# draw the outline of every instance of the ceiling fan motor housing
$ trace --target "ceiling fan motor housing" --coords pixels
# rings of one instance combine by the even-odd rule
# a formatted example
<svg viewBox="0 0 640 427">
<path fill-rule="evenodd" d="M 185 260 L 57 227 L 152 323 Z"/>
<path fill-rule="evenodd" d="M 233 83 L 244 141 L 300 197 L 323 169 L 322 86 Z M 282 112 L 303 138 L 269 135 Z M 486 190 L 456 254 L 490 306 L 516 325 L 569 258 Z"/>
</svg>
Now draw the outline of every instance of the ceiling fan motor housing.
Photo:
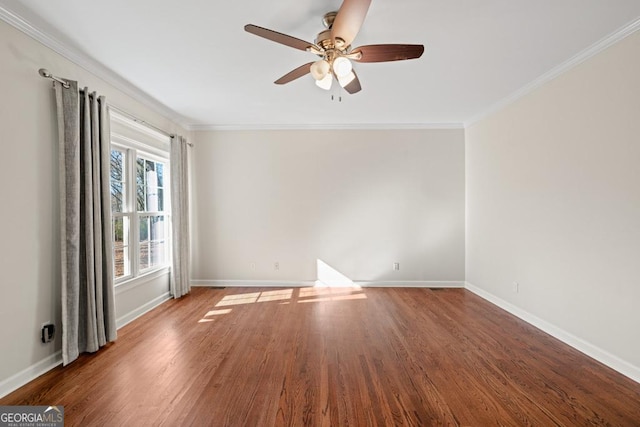
<svg viewBox="0 0 640 427">
<path fill-rule="evenodd" d="M 327 29 L 331 29 L 333 25 L 333 23 L 338 13 L 337 11 L 331 11 L 333 12 L 329 12 L 324 15 L 322 20 L 323 24 Z"/>
<path fill-rule="evenodd" d="M 333 48 L 333 42 L 331 36 L 331 31 L 330 29 L 326 29 L 318 34 L 315 41 L 318 46 L 325 50 L 328 50 Z"/>
</svg>

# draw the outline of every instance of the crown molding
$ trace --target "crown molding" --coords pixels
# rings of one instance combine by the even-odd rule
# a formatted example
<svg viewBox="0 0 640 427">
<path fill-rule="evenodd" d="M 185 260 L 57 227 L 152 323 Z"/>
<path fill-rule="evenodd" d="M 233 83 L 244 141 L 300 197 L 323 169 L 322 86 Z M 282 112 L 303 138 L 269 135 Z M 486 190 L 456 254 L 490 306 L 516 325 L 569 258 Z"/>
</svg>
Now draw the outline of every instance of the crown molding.
<svg viewBox="0 0 640 427">
<path fill-rule="evenodd" d="M 565 73 L 627 37 L 640 29 L 640 17 L 607 36 L 551 70 L 494 104 L 483 112 L 464 122 L 464 127 L 467 128 L 513 103 L 545 84 Z"/>
<path fill-rule="evenodd" d="M 187 126 L 188 130 L 197 132 L 200 131 L 237 131 L 282 130 L 439 130 L 464 129 L 464 123 L 410 123 L 406 124 L 384 123 L 362 123 L 360 124 L 254 124 L 221 125 L 213 124 L 192 124 Z"/>
<path fill-rule="evenodd" d="M 128 81 L 86 54 L 62 42 L 55 37 L 37 28 L 24 18 L 0 5 L 0 19 L 82 68 L 100 78 L 109 84 L 165 118 L 187 129 L 186 119 Z M 54 74 L 56 70 L 51 70 Z"/>
<path fill-rule="evenodd" d="M 53 36 L 37 28 L 24 18 L 0 4 L 0 19 L 89 72 L 93 74 L 162 116 L 189 131 L 256 130 L 412 130 L 465 129 L 511 104 L 545 84 L 637 31 L 640 30 L 640 17 L 613 33 L 494 104 L 484 111 L 461 123 L 422 123 L 396 124 L 392 123 L 372 124 L 363 123 L 359 124 L 213 124 L 189 123 L 189 120 L 140 89 L 86 54 L 65 44 Z"/>
</svg>

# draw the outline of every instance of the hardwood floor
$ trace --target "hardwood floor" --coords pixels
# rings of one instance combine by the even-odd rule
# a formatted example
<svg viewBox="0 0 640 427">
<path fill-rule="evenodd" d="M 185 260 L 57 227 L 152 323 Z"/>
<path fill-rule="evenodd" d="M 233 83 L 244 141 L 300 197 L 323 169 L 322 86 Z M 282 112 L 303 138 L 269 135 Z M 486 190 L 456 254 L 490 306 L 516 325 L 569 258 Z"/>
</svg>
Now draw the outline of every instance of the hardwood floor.
<svg viewBox="0 0 640 427">
<path fill-rule="evenodd" d="M 527 426 L 640 425 L 640 385 L 462 289 L 365 288 L 223 289 L 195 288 L 189 296 L 165 304 L 121 329 L 116 343 L 95 354 L 85 355 L 66 368 L 57 368 L 0 400 L 0 405 L 64 405 L 66 426 L 108 425 L 113 426 L 165 425 L 170 426 L 261 426 L 282 425 L 339 426 L 380 425 Z"/>
</svg>

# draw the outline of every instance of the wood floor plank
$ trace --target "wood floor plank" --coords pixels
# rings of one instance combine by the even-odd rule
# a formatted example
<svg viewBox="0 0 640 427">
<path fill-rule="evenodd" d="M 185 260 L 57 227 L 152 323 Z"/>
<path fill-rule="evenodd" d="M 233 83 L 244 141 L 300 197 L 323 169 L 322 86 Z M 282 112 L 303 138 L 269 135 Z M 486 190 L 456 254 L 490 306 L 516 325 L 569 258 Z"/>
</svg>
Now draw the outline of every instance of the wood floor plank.
<svg viewBox="0 0 640 427">
<path fill-rule="evenodd" d="M 117 342 L 92 355 L 83 355 L 67 368 L 58 367 L 0 400 L 1 405 L 64 405 L 66 426 L 120 425 L 215 426 L 421 426 L 438 425 L 471 426 L 499 425 L 512 426 L 640 425 L 640 385 L 463 289 L 360 288 L 336 288 L 226 289 L 194 288 L 191 294 L 179 300 L 170 301 L 121 329 Z"/>
</svg>

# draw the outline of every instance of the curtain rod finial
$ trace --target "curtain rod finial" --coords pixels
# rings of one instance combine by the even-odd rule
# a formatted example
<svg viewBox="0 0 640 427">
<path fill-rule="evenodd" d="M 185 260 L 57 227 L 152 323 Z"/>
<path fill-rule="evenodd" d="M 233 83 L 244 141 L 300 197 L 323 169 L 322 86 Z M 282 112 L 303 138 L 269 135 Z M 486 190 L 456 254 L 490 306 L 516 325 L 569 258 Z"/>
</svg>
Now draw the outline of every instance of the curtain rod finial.
<svg viewBox="0 0 640 427">
<path fill-rule="evenodd" d="M 51 74 L 47 69 L 43 68 L 42 68 L 38 70 L 38 71 L 41 76 L 58 82 L 62 84 L 64 88 L 69 88 L 70 86 L 69 82 L 65 80 L 59 78 Z"/>
</svg>

